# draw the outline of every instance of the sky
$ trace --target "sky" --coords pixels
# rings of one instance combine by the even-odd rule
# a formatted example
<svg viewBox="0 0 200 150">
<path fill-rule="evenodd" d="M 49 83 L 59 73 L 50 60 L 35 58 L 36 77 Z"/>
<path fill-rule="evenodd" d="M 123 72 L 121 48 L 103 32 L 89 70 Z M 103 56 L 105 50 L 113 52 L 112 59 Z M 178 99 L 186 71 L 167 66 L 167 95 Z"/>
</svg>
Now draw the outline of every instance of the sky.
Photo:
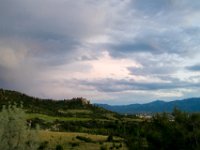
<svg viewBox="0 0 200 150">
<path fill-rule="evenodd" d="M 93 103 L 104 103 L 114 105 L 137 103 L 146 103 L 155 100 L 163 100 L 167 101 L 192 97 L 200 97 L 200 0 L 100 0 L 0 0 L 0 88 L 19 91 L 35 97 L 58 99 L 69 99 L 73 97 L 83 97 L 88 99 Z"/>
</svg>

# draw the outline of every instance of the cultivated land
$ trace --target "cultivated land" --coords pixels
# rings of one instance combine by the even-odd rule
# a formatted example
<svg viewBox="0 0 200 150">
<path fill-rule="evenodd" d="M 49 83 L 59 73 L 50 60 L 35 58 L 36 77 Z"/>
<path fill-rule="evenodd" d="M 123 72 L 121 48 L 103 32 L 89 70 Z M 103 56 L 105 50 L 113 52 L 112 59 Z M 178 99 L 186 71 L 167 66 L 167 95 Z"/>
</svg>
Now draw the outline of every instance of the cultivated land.
<svg viewBox="0 0 200 150">
<path fill-rule="evenodd" d="M 55 149 L 57 145 L 61 145 L 64 149 L 69 150 L 67 149 L 80 150 L 84 149 L 86 150 L 115 149 L 128 150 L 127 146 L 123 137 L 113 134 L 113 125 L 118 124 L 122 118 L 119 114 L 108 111 L 102 108 L 91 105 L 88 101 L 82 98 L 75 98 L 71 100 L 62 100 L 58 101 L 48 100 L 43 100 L 25 95 L 14 91 L 0 90 L 0 106 L 11 104 L 15 104 L 19 106 L 22 104 L 23 108 L 26 112 L 25 117 L 33 129 L 38 125 L 40 126 L 39 135 L 40 140 L 41 144 L 41 149 Z M 107 139 L 110 135 L 113 139 Z"/>
<path fill-rule="evenodd" d="M 29 126 L 33 132 L 39 124 L 40 128 L 36 137 L 39 139 L 39 146 L 37 150 L 113 150 L 154 150 L 158 149 L 167 150 L 171 149 L 182 150 L 200 150 L 200 116 L 199 112 L 193 113 L 186 113 L 174 108 L 172 113 L 167 113 L 163 112 L 158 114 L 151 113 L 152 116 L 148 117 L 143 114 L 142 117 L 130 114 L 124 115 L 113 112 L 92 104 L 84 98 L 74 98 L 70 100 L 61 100 L 57 101 L 48 99 L 45 100 L 28 96 L 17 92 L 0 89 L 0 108 L 13 104 L 19 107 L 22 105 L 25 112 L 25 126 Z M 4 128 L 0 128 L 0 130 L 6 130 L 7 123 Z M 4 118 L 2 111 L 0 117 Z M 11 131 L 16 131 L 11 128 L 8 133 Z M 15 123 L 20 123 L 17 119 Z M 2 134 L 0 134 L 0 138 L 2 138 Z M 195 101 L 199 103 L 196 99 Z"/>
<path fill-rule="evenodd" d="M 83 150 L 83 149 L 88 150 L 99 150 L 102 148 L 100 147 L 105 147 L 108 149 L 116 149 L 127 150 L 126 144 L 125 144 L 123 139 L 118 137 L 114 137 L 112 142 L 108 142 L 107 140 L 108 136 L 102 135 L 96 135 L 84 133 L 68 132 L 60 132 L 44 131 L 40 131 L 39 134 L 42 141 L 47 143 L 47 149 L 55 149 L 56 145 L 62 145 L 64 149 Z M 84 137 L 88 139 L 90 139 L 90 141 L 85 141 L 77 138 L 78 136 L 80 137 Z"/>
</svg>

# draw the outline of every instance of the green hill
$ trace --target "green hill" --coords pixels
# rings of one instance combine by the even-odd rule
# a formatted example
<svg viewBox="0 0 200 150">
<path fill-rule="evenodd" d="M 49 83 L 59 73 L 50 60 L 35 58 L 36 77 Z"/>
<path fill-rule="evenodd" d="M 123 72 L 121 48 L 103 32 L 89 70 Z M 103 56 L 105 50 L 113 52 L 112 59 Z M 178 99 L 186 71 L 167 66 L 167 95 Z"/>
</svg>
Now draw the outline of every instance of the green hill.
<svg viewBox="0 0 200 150">
<path fill-rule="evenodd" d="M 135 149 L 148 150 L 161 149 L 166 150 L 170 149 L 185 150 L 189 149 L 194 150 L 200 149 L 200 113 L 190 113 L 182 112 L 175 108 L 172 113 L 161 113 L 155 114 L 150 118 L 138 118 L 134 115 L 122 115 L 109 111 L 98 106 L 93 105 L 87 100 L 83 98 L 75 98 L 68 100 L 55 100 L 34 98 L 18 92 L 0 89 L 0 108 L 4 105 L 8 105 L 9 103 L 19 105 L 22 103 L 26 113 L 25 115 L 27 123 L 27 125 L 33 129 L 38 125 L 40 126 L 39 135 L 43 149 L 55 149 L 56 146 L 61 146 L 65 149 L 75 149 L 73 150 L 88 149 L 96 150 L 103 149 L 118 149 L 125 150 L 129 149 L 131 150 Z M 150 104 L 153 105 L 158 104 L 162 107 L 163 102 L 158 101 Z"/>
<path fill-rule="evenodd" d="M 73 116 L 77 117 L 81 117 L 88 118 L 86 117 L 92 118 L 92 117 L 96 118 L 107 119 L 105 114 L 109 114 L 116 115 L 116 113 L 112 113 L 112 112 L 102 108 L 93 105 L 87 100 L 83 98 L 76 98 L 65 100 L 59 100 L 45 99 L 41 99 L 33 97 L 14 91 L 0 89 L 0 108 L 4 105 L 8 105 L 9 103 L 14 104 L 14 103 L 18 105 L 23 104 L 23 108 L 25 109 L 27 113 L 35 113 L 48 115 L 52 116 L 67 117 L 73 117 Z"/>
<path fill-rule="evenodd" d="M 116 122 L 120 122 L 124 119 L 129 120 L 133 118 L 129 118 L 120 115 L 116 113 L 105 109 L 98 106 L 93 105 L 87 100 L 83 98 L 74 98 L 67 100 L 61 100 L 43 99 L 32 97 L 22 93 L 8 90 L 0 89 L 0 109 L 4 105 L 15 104 L 19 106 L 22 104 L 27 116 L 27 120 L 31 122 L 32 127 L 35 127 L 38 123 L 42 129 L 46 129 L 54 131 L 80 132 L 99 134 L 107 135 L 111 133 L 119 126 Z"/>
<path fill-rule="evenodd" d="M 0 89 L 0 108 L 6 106 L 14 104 L 19 106 L 23 103 L 23 108 L 26 112 L 25 116 L 27 121 L 27 125 L 33 129 L 38 125 L 40 126 L 38 137 L 41 140 L 40 145 L 40 149 L 55 149 L 56 146 L 60 146 L 64 149 L 70 149 L 79 150 L 84 148 L 86 149 L 97 150 L 105 148 L 117 148 L 123 150 L 127 150 L 126 142 L 122 136 L 119 136 L 119 132 L 116 131 L 120 125 L 115 124 L 121 120 L 120 115 L 104 109 L 93 105 L 87 100 L 83 98 L 75 98 L 67 100 L 63 100 L 41 99 L 33 97 L 14 91 Z M 113 136 L 112 140 L 107 140 L 109 135 Z"/>
</svg>

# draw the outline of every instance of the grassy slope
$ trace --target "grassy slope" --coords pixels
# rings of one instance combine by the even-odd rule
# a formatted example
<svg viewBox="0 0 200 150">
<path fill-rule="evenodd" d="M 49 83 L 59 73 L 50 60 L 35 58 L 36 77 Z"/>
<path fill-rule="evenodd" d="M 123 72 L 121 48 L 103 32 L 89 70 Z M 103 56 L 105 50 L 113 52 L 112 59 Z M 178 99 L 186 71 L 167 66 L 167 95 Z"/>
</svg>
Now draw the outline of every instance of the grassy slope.
<svg viewBox="0 0 200 150">
<path fill-rule="evenodd" d="M 38 118 L 44 121 L 43 129 L 45 129 L 57 131 L 61 131 L 86 132 L 96 134 L 105 134 L 103 135 L 95 135 L 84 133 L 59 132 L 45 131 L 40 131 L 40 136 L 43 142 L 48 141 L 49 149 L 54 148 L 57 144 L 61 144 L 66 149 L 71 149 L 73 143 L 77 143 L 80 145 L 72 148 L 75 149 L 82 149 L 93 150 L 97 149 L 99 150 L 102 145 L 106 145 L 108 148 L 113 146 L 113 142 L 106 142 L 108 134 L 112 133 L 113 125 L 117 127 L 118 123 L 123 124 L 124 121 L 131 121 L 135 118 L 129 118 L 98 107 L 90 104 L 83 104 L 78 101 L 70 100 L 62 100 L 58 101 L 52 100 L 45 100 L 32 97 L 22 94 L 18 92 L 0 89 L 0 108 L 2 105 L 6 105 L 10 102 L 20 104 L 21 101 L 27 113 L 26 115 L 27 119 L 31 119 Z M 86 136 L 91 138 L 93 142 L 86 143 L 88 142 L 81 141 L 75 138 L 77 135 Z M 124 143 L 123 139 L 114 142 L 117 147 L 121 142 L 124 147 L 119 149 L 127 149 Z M 61 124 L 64 124 L 59 130 L 53 127 Z M 64 123 L 68 121 L 70 123 Z M 119 122 L 116 124 L 115 122 Z M 63 126 L 65 127 L 63 130 Z M 75 129 L 72 128 L 75 127 Z M 81 129 L 82 130 L 76 130 Z"/>
<path fill-rule="evenodd" d="M 33 97 L 14 91 L 12 91 L 0 89 L 0 107 L 9 103 L 16 103 L 18 104 L 23 103 L 23 107 L 25 108 L 28 113 L 40 114 L 44 114 L 50 116 L 66 117 L 71 118 L 91 118 L 102 119 L 106 119 L 110 117 L 110 119 L 115 119 L 114 115 L 118 115 L 117 114 L 110 111 L 105 110 L 105 109 L 94 106 L 91 104 L 84 104 L 80 101 L 81 99 L 82 98 L 78 98 L 69 100 L 52 100 L 46 99 L 46 100 Z M 42 118 L 44 118 L 43 115 Z"/>
<path fill-rule="evenodd" d="M 31 113 L 31 114 L 29 113 L 27 114 L 26 115 L 27 119 L 38 118 L 46 121 L 51 122 L 58 120 L 63 121 L 88 121 L 92 119 L 90 118 L 85 118 L 71 117 L 65 117 L 51 116 L 43 114 Z"/>
<path fill-rule="evenodd" d="M 112 142 L 107 142 L 107 136 L 99 135 L 95 135 L 84 133 L 60 132 L 42 131 L 39 132 L 40 136 L 42 142 L 47 141 L 48 143 L 47 145 L 48 149 L 55 149 L 56 145 L 62 145 L 64 149 L 69 150 L 67 149 L 80 150 L 84 150 L 82 149 L 89 150 L 100 150 L 100 148 L 103 144 L 104 145 L 109 149 L 109 148 L 114 146 L 112 145 L 118 146 L 122 143 L 122 147 L 118 149 L 123 150 L 127 150 L 127 148 L 125 144 L 124 143 L 123 139 L 116 137 L 114 137 L 114 141 Z M 93 141 L 91 142 L 85 142 L 76 138 L 76 136 L 80 136 L 89 138 Z M 72 146 L 73 143 L 77 144 L 79 146 Z"/>
</svg>

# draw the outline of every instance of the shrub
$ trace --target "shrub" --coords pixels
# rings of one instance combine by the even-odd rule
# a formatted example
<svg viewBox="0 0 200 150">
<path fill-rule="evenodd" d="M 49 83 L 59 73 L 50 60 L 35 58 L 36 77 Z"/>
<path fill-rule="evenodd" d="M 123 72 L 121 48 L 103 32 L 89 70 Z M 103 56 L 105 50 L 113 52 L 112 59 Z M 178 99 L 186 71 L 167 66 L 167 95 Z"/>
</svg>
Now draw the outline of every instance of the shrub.
<svg viewBox="0 0 200 150">
<path fill-rule="evenodd" d="M 74 142 L 70 144 L 72 145 L 70 146 L 74 147 L 79 146 L 79 143 L 75 142 Z"/>
<path fill-rule="evenodd" d="M 45 141 L 41 143 L 38 149 L 39 150 L 45 150 L 47 148 L 48 142 L 49 141 Z"/>
<path fill-rule="evenodd" d="M 111 135 L 109 135 L 107 139 L 108 142 L 112 142 L 113 140 L 113 136 Z"/>
<path fill-rule="evenodd" d="M 63 150 L 63 149 L 62 145 L 57 145 L 56 148 L 56 150 Z"/>
<path fill-rule="evenodd" d="M 25 113 L 21 107 L 19 108 L 15 106 L 17 105 L 10 105 L 7 107 L 3 107 L 1 112 L 0 113 L 0 149 L 3 150 L 36 150 L 38 146 L 37 135 L 36 137 L 37 132 L 27 127 L 27 123 L 25 117 Z"/>
<path fill-rule="evenodd" d="M 91 138 L 87 137 L 80 136 L 76 136 L 77 139 L 87 142 L 93 142 Z"/>
<path fill-rule="evenodd" d="M 102 145 L 103 143 L 104 142 L 100 141 L 99 144 Z"/>
<path fill-rule="evenodd" d="M 107 146 L 106 145 L 102 145 L 100 148 L 100 150 L 107 150 Z"/>
</svg>

